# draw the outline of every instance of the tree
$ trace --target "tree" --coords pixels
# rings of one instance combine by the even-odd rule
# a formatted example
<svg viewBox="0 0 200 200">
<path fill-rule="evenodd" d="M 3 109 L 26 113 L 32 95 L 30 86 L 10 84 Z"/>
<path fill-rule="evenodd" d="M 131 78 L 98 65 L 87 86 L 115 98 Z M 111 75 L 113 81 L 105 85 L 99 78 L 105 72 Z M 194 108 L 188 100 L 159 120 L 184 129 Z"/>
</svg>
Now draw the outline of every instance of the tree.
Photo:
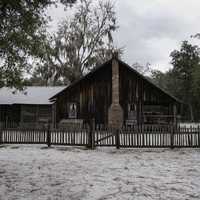
<svg viewBox="0 0 200 200">
<path fill-rule="evenodd" d="M 42 63 L 39 68 L 45 67 L 47 69 L 45 72 L 50 75 L 48 80 L 52 80 L 53 76 L 53 83 L 60 79 L 66 84 L 75 80 L 79 78 L 96 66 L 104 61 L 108 58 L 110 58 L 110 53 L 113 48 L 112 33 L 117 29 L 116 18 L 114 8 L 110 1 L 106 1 L 100 0 L 97 4 L 92 2 L 91 0 L 81 0 L 79 5 L 78 3 L 73 17 L 69 18 L 65 20 L 60 24 L 59 29 L 57 33 L 54 37 L 50 38 L 48 42 L 50 45 L 47 50 Z"/>
<path fill-rule="evenodd" d="M 192 74 L 193 78 L 192 87 L 195 99 L 195 107 L 199 109 L 196 109 L 197 114 L 199 119 L 200 119 L 200 101 L 199 103 L 200 95 L 200 62 L 194 69 Z M 196 34 L 195 36 L 191 36 L 198 39 L 200 39 L 200 33 Z"/>
<path fill-rule="evenodd" d="M 167 70 L 169 71 L 163 72 L 162 72 L 158 70 L 152 70 L 151 73 L 152 73 L 151 76 L 153 82 L 157 85 L 163 89 L 167 92 L 171 94 L 179 99 L 181 99 L 181 95 L 180 97 L 181 91 L 181 87 L 180 81 L 176 76 L 172 69 Z"/>
<path fill-rule="evenodd" d="M 193 74 L 193 80 L 192 87 L 195 98 L 196 96 L 199 100 L 200 98 L 200 65 L 197 65 L 194 70 L 192 76 Z"/>
<path fill-rule="evenodd" d="M 1 0 L 0 5 L 0 60 L 1 58 L 0 66 L 0 70 L 1 86 L 5 85 L 10 86 L 14 86 L 21 87 L 22 82 L 23 78 L 22 78 L 24 71 L 28 68 L 27 60 L 30 55 L 35 55 L 39 54 L 37 47 L 42 36 L 39 33 L 39 31 L 43 26 L 45 22 L 44 11 L 47 6 L 52 2 L 50 0 L 38 1 L 21 0 L 17 1 L 10 0 Z"/>
<path fill-rule="evenodd" d="M 141 64 L 137 62 L 133 64 L 132 63 L 132 67 L 141 74 L 143 75 L 150 74 L 151 74 L 151 72 L 150 63 L 146 63 L 146 65 L 141 65 Z"/>
<path fill-rule="evenodd" d="M 187 41 L 183 41 L 180 50 L 174 50 L 170 55 L 172 59 L 171 63 L 173 66 L 173 68 L 164 73 L 157 71 L 152 72 L 153 76 L 152 77 L 155 83 L 179 99 L 181 99 L 189 108 L 188 110 L 184 109 L 183 113 L 182 113 L 184 117 L 193 121 L 200 119 L 200 114 L 198 110 L 200 110 L 200 105 L 199 101 L 200 93 L 200 59 L 199 50 L 198 46 L 191 45 Z"/>
<path fill-rule="evenodd" d="M 28 65 L 30 57 L 43 57 L 42 53 L 39 48 L 41 43 L 45 38 L 45 25 L 49 18 L 45 13 L 47 7 L 58 2 L 57 0 L 0 0 L 0 87 L 5 86 L 14 86 L 20 88 L 23 86 L 23 74 L 30 66 Z M 60 2 L 66 5 L 70 4 L 75 2 L 75 0 L 61 0 Z"/>
<path fill-rule="evenodd" d="M 162 88 L 166 90 L 168 89 L 167 86 L 168 81 L 168 77 L 167 74 L 169 73 L 165 73 L 158 70 L 153 70 L 151 76 L 152 79 L 155 84 Z"/>
<path fill-rule="evenodd" d="M 193 122 L 194 118 L 194 106 L 193 106 L 195 98 L 193 87 L 194 76 L 194 72 L 197 66 L 199 66 L 200 57 L 199 56 L 199 48 L 190 44 L 186 41 L 184 41 L 183 40 L 180 51 L 176 50 L 171 53 L 172 60 L 171 62 L 173 66 L 173 72 L 179 82 L 179 86 L 180 88 L 179 94 L 176 95 L 189 105 L 190 111 L 190 117 Z"/>
</svg>

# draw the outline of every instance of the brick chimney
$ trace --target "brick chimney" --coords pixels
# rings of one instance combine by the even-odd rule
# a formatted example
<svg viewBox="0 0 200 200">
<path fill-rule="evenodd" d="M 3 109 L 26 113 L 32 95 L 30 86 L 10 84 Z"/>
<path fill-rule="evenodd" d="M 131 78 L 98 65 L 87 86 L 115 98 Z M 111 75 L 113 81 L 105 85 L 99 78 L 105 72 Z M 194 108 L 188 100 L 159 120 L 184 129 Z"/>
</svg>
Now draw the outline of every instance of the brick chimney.
<svg viewBox="0 0 200 200">
<path fill-rule="evenodd" d="M 114 128 L 120 128 L 123 124 L 123 110 L 120 104 L 119 103 L 119 64 L 117 58 L 117 53 L 115 53 L 113 54 L 112 63 L 112 102 L 110 108 L 109 106 L 108 115 L 108 125 Z"/>
</svg>

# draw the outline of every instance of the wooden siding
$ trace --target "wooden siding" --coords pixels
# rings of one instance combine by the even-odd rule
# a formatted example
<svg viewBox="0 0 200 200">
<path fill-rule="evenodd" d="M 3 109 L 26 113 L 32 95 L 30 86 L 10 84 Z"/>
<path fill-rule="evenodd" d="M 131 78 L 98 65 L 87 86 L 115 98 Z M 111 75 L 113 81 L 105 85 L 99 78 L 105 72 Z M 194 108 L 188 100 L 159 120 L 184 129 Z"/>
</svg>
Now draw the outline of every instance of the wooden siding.
<svg viewBox="0 0 200 200">
<path fill-rule="evenodd" d="M 111 62 L 107 62 L 105 65 L 74 84 L 68 88 L 63 92 L 57 96 L 56 103 L 56 122 L 59 123 L 63 119 L 68 119 L 68 103 L 76 103 L 78 108 L 77 117 L 79 119 L 83 119 L 85 123 L 90 121 L 88 120 L 95 119 L 96 124 L 108 124 L 108 108 L 110 107 L 112 100 L 112 73 Z M 127 120 L 129 115 L 128 110 L 128 105 L 134 104 L 136 108 L 136 118 L 137 124 L 144 123 L 146 119 L 145 116 L 145 112 L 152 114 L 156 114 L 160 113 L 164 115 L 169 115 L 173 116 L 173 105 L 180 105 L 174 98 L 168 95 L 136 72 L 132 70 L 121 62 L 119 62 L 119 77 L 120 85 L 119 83 L 120 95 L 120 104 L 123 109 L 124 113 L 124 122 Z"/>
<path fill-rule="evenodd" d="M 110 106 L 111 102 L 111 70 L 110 66 L 106 66 L 98 71 L 98 73 L 88 79 L 81 82 L 68 90 L 65 91 L 62 95 L 58 97 L 56 103 L 57 117 L 56 115 L 57 122 L 64 118 L 68 118 L 68 114 L 67 105 L 68 103 L 73 102 L 77 104 L 78 108 L 77 118 L 82 119 L 84 119 L 85 122 L 89 122 L 90 119 L 95 119 L 95 123 L 102 124 L 106 123 L 107 122 L 108 114 L 108 107 Z"/>
<path fill-rule="evenodd" d="M 28 123 L 44 121 L 48 122 L 52 117 L 52 106 L 50 105 L 21 105 L 21 123 Z"/>
<path fill-rule="evenodd" d="M 21 110 L 20 109 L 20 105 L 0 105 L 0 121 L 3 122 L 7 122 L 14 121 L 18 123 L 20 120 L 20 114 Z"/>
<path fill-rule="evenodd" d="M 155 113 L 155 105 L 156 107 L 161 109 L 159 111 L 164 115 L 173 115 L 173 106 L 175 102 L 172 98 L 147 81 L 137 74 L 128 68 L 124 67 L 124 66 L 120 65 L 120 103 L 124 111 L 124 119 L 128 119 L 128 104 L 135 104 L 136 106 L 137 123 L 143 123 L 144 121 L 145 108 L 150 107 L 152 107 L 151 111 Z"/>
</svg>

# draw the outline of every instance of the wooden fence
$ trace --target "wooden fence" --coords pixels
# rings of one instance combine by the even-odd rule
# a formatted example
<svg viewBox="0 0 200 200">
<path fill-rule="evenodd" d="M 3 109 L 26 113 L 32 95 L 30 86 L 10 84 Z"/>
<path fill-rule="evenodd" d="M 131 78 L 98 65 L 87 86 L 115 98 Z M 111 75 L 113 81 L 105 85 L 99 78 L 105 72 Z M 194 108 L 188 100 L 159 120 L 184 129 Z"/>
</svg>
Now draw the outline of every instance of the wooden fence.
<svg viewBox="0 0 200 200">
<path fill-rule="evenodd" d="M 87 146 L 88 144 L 89 139 L 88 136 L 89 136 L 88 131 L 87 129 L 83 129 L 81 130 L 51 130 L 49 133 L 51 138 L 50 140 L 50 144 L 55 145 L 68 145 Z"/>
<path fill-rule="evenodd" d="M 0 135 L 0 143 L 11 144 L 46 144 L 47 142 L 47 132 L 46 130 L 28 129 L 29 130 L 23 129 L 16 129 L 8 128 L 10 129 L 5 129 L 1 130 Z"/>
<path fill-rule="evenodd" d="M 192 128 L 168 126 L 152 125 L 144 125 L 142 126 L 128 127 L 124 127 L 118 130 L 101 126 L 96 126 L 93 130 L 87 127 L 66 129 L 33 129 L 9 128 L 0 129 L 0 144 L 47 144 L 48 146 L 53 145 L 66 145 L 87 146 L 93 148 L 96 146 L 115 146 L 118 148 L 164 148 L 171 147 L 169 148 L 192 147 L 200 147 L 200 127 Z"/>
</svg>

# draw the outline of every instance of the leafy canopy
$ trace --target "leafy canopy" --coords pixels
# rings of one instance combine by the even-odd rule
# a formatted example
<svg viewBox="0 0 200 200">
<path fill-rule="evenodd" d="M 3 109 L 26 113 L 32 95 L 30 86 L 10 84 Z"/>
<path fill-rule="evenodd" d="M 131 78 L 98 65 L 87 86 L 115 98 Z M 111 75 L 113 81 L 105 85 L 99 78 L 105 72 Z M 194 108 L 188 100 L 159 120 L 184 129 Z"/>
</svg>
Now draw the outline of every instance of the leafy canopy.
<svg viewBox="0 0 200 200">
<path fill-rule="evenodd" d="M 47 7 L 53 5 L 57 4 L 59 1 L 55 0 L 0 0 L 0 87 L 5 86 L 13 86 L 19 88 L 23 87 L 23 75 L 29 68 L 29 61 L 35 57 L 41 57 L 43 53 L 41 50 L 41 42 L 45 39 L 46 35 L 45 30 L 45 25 L 50 19 L 45 13 Z M 75 0 L 60 0 L 61 3 L 65 4 L 66 6 L 75 2 Z"/>
<path fill-rule="evenodd" d="M 60 24 L 58 32 L 53 37 L 48 40 L 44 46 L 46 46 L 44 54 L 44 58 L 42 64 L 38 66 L 35 72 L 35 77 L 39 76 L 46 80 L 46 84 L 50 84 L 49 82 L 54 85 L 60 80 L 65 84 L 73 81 L 79 78 L 84 74 L 88 72 L 97 65 L 101 63 L 110 58 L 110 54 L 113 48 L 112 34 L 118 27 L 116 21 L 116 17 L 113 4 L 110 1 L 100 0 L 94 4 L 92 0 L 81 0 L 77 5 L 73 16 L 66 19 Z"/>
<path fill-rule="evenodd" d="M 187 105 L 183 112 L 184 117 L 193 121 L 200 119 L 200 105 L 199 101 L 200 93 L 200 56 L 199 47 L 188 43 L 187 41 L 183 41 L 181 45 L 180 50 L 174 50 L 170 55 L 172 59 L 171 62 L 173 68 L 164 73 L 158 71 L 153 73 L 153 80 L 159 85 L 181 100 Z"/>
</svg>

